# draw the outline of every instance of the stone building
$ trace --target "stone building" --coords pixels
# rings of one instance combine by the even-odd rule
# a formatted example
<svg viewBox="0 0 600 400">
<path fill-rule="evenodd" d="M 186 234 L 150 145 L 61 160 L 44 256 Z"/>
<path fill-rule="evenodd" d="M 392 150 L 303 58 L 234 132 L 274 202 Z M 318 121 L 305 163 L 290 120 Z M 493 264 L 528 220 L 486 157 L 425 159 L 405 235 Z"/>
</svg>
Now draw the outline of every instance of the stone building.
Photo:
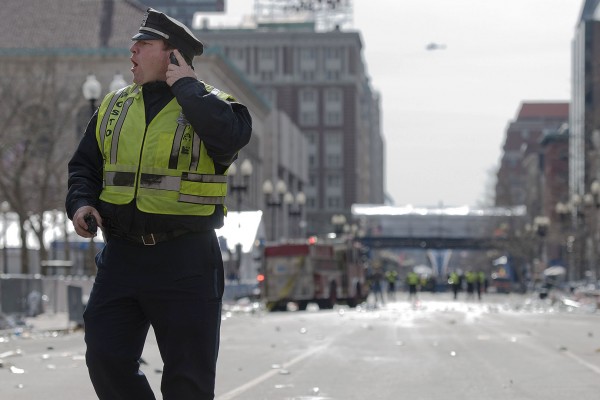
<svg viewBox="0 0 600 400">
<path fill-rule="evenodd" d="M 501 162 L 497 173 L 496 194 L 495 205 L 500 206 L 511 206 L 526 205 L 529 212 L 535 211 L 537 213 L 542 211 L 541 196 L 541 189 L 538 184 L 531 186 L 531 179 L 528 180 L 527 165 L 525 161 L 532 162 L 529 156 L 533 154 L 534 170 L 540 170 L 539 163 L 540 146 L 543 138 L 547 134 L 556 132 L 562 125 L 568 123 L 569 115 L 569 102 L 523 102 L 520 106 L 515 120 L 509 123 L 506 133 Z"/>
</svg>

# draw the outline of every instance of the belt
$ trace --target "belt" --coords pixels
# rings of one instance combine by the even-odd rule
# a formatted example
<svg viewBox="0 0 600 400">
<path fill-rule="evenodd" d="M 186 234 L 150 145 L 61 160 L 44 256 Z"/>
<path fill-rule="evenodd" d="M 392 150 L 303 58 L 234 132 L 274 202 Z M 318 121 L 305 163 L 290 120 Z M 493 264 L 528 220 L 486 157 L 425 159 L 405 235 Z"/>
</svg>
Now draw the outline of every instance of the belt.
<svg viewBox="0 0 600 400">
<path fill-rule="evenodd" d="M 143 235 L 136 235 L 120 232 L 110 231 L 108 236 L 111 237 L 112 236 L 124 239 L 133 242 L 142 244 L 147 246 L 154 245 L 158 243 L 167 241 L 192 232 L 185 230 L 175 230 L 170 232 L 155 233 L 151 233 Z"/>
</svg>

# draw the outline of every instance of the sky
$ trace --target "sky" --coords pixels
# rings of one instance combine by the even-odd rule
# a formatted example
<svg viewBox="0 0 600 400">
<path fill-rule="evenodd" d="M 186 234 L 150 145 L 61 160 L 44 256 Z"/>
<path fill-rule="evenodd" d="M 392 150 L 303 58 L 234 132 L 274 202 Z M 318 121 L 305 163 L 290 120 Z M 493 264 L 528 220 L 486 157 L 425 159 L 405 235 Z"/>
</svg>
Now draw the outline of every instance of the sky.
<svg viewBox="0 0 600 400">
<path fill-rule="evenodd" d="M 507 126 L 516 117 L 522 102 L 541 101 L 569 101 L 571 88 L 571 44 L 584 0 L 353 0 L 353 30 L 360 31 L 363 45 L 363 57 L 372 86 L 381 96 L 382 133 L 386 148 L 385 160 L 386 192 L 396 206 L 478 206 L 490 202 Z M 236 20 L 251 13 L 254 0 L 226 0 L 227 16 L 211 19 L 211 27 L 226 20 Z M 435 50 L 426 50 L 429 43 L 441 45 Z"/>
</svg>

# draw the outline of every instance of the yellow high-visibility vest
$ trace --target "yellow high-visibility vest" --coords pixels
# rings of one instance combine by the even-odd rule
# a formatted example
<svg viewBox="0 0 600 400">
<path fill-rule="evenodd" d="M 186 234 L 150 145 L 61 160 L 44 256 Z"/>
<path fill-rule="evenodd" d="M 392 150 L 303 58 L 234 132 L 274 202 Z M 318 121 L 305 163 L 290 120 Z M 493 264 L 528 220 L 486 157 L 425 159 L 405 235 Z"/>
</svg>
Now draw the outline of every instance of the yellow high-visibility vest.
<svg viewBox="0 0 600 400">
<path fill-rule="evenodd" d="M 419 277 L 417 274 L 413 272 L 409 272 L 407 276 L 407 281 L 409 285 L 415 285 L 419 283 Z"/>
<path fill-rule="evenodd" d="M 184 116 L 180 107 L 175 98 L 168 103 L 146 127 L 142 86 L 134 84 L 109 94 L 103 100 L 98 112 L 98 121 L 96 129 L 96 138 L 104 159 L 103 186 L 100 199 L 109 203 L 120 205 L 129 203 L 135 198 L 138 209 L 144 212 L 158 214 L 206 216 L 214 213 L 215 205 L 224 203 L 227 192 L 227 174 L 216 174 L 213 160 L 208 156 L 205 146 Z M 230 99 L 226 93 L 218 92 L 219 97 Z M 213 90 L 206 84 L 208 91 Z"/>
</svg>

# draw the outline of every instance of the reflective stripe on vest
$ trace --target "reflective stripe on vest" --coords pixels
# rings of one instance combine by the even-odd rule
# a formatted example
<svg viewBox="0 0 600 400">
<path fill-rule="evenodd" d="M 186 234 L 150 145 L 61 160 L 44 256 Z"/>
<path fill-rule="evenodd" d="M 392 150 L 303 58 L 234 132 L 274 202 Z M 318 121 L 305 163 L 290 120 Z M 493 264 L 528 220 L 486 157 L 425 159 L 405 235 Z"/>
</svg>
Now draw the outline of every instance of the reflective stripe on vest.
<svg viewBox="0 0 600 400">
<path fill-rule="evenodd" d="M 161 214 L 192 215 L 211 215 L 214 211 L 214 205 L 224 204 L 227 188 L 227 176 L 215 174 L 214 164 L 209 156 L 203 143 L 185 118 L 175 98 L 146 126 L 142 89 L 135 84 L 105 96 L 98 113 L 97 139 L 104 158 L 104 186 L 100 198 L 105 201 L 115 204 L 127 204 L 135 198 L 138 208 L 145 212 Z"/>
</svg>

